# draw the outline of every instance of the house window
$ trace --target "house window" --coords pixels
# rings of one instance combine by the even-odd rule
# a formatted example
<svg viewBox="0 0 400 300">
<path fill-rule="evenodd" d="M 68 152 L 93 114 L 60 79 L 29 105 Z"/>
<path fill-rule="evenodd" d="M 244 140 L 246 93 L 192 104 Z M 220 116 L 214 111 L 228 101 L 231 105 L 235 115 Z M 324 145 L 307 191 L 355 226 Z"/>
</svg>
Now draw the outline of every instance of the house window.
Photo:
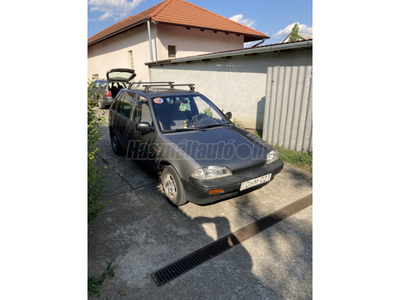
<svg viewBox="0 0 400 300">
<path fill-rule="evenodd" d="M 131 50 L 128 51 L 128 57 L 131 70 L 132 69 L 134 69 L 133 56 L 133 51 Z"/>
<path fill-rule="evenodd" d="M 168 57 L 172 58 L 176 57 L 176 46 L 170 45 L 168 45 Z"/>
<path fill-rule="evenodd" d="M 97 74 L 92 74 L 92 78 L 94 79 L 98 79 L 99 77 L 99 75 Z"/>
</svg>

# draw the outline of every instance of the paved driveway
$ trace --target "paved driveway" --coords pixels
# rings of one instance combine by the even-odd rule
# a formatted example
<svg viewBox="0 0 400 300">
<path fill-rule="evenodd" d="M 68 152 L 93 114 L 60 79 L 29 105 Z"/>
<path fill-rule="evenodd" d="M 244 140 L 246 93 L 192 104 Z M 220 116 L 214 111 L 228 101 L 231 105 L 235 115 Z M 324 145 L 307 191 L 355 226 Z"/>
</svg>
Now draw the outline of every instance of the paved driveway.
<svg viewBox="0 0 400 300">
<path fill-rule="evenodd" d="M 100 276 L 111 259 L 115 258 L 115 277 L 106 279 L 102 286 L 100 299 L 312 299 L 312 205 L 286 219 L 164 285 L 158 287 L 149 275 L 155 271 L 219 239 L 312 193 L 312 181 L 308 173 L 286 165 L 283 171 L 268 185 L 252 193 L 212 205 L 200 206 L 190 203 L 177 208 L 170 204 L 161 192 L 157 176 L 149 172 L 140 163 L 116 156 L 112 151 L 107 127 L 103 126 L 101 130 L 104 134 L 99 144 L 102 150 L 98 164 L 111 166 L 107 172 L 110 189 L 103 200 L 109 202 L 94 224 L 89 227 L 89 276 Z M 121 290 L 125 291 L 126 295 L 120 295 Z"/>
</svg>

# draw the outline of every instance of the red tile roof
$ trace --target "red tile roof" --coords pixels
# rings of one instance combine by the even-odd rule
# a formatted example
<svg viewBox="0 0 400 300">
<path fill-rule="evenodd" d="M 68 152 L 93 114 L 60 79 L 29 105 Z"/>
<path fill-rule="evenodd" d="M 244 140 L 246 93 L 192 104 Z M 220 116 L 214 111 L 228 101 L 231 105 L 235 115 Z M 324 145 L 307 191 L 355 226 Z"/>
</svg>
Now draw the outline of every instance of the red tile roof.
<svg viewBox="0 0 400 300">
<path fill-rule="evenodd" d="M 88 39 L 88 46 L 141 24 L 148 20 L 161 23 L 181 26 L 219 31 L 244 35 L 245 42 L 268 38 L 266 34 L 260 32 L 238 23 L 221 16 L 195 5 L 183 0 L 166 0 L 134 16 L 131 16 L 113 25 L 94 35 Z"/>
</svg>

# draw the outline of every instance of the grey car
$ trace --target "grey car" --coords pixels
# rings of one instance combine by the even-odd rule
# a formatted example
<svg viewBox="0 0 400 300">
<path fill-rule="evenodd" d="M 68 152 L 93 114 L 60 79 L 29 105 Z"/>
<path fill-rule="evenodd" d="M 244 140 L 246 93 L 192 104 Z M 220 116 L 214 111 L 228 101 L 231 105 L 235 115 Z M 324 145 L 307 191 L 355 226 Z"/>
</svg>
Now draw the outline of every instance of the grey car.
<svg viewBox="0 0 400 300">
<path fill-rule="evenodd" d="M 252 133 L 236 126 L 230 120 L 232 113 L 222 113 L 217 106 L 203 95 L 195 91 L 193 84 L 186 85 L 190 90 L 176 89 L 181 85 L 170 83 L 145 84 L 143 89 L 122 89 L 109 109 L 109 129 L 112 148 L 116 155 L 126 155 L 126 159 L 140 160 L 158 172 L 165 196 L 177 207 L 189 201 L 198 204 L 207 204 L 230 198 L 250 192 L 267 184 L 282 170 L 284 164 L 273 147 Z"/>
<path fill-rule="evenodd" d="M 130 69 L 117 68 L 108 71 L 106 75 L 108 79 L 97 79 L 91 82 L 88 88 L 88 94 L 90 98 L 98 101 L 98 105 L 101 109 L 109 107 L 117 94 L 120 90 L 128 87 L 129 81 L 133 79 L 136 75 L 134 70 Z"/>
</svg>

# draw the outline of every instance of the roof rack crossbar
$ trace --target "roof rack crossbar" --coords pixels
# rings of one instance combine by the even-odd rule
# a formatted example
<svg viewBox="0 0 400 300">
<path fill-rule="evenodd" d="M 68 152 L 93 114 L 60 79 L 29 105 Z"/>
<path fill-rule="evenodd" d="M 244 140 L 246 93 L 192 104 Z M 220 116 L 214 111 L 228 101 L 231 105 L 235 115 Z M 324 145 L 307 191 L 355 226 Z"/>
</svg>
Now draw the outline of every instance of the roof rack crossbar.
<svg viewBox="0 0 400 300">
<path fill-rule="evenodd" d="M 153 85 L 151 84 L 166 84 L 170 85 L 174 83 L 175 82 L 132 82 L 130 83 L 128 88 L 130 89 L 132 85 L 140 85 L 138 86 L 142 85 L 147 84 Z"/>
<path fill-rule="evenodd" d="M 172 90 L 173 88 L 174 90 L 175 86 L 187 86 L 189 87 L 191 91 L 195 91 L 195 84 L 174 84 L 174 82 L 169 82 L 165 84 L 153 84 L 143 85 L 143 86 L 145 89 L 145 93 L 147 93 L 151 87 L 165 87 L 169 86 Z"/>
</svg>

